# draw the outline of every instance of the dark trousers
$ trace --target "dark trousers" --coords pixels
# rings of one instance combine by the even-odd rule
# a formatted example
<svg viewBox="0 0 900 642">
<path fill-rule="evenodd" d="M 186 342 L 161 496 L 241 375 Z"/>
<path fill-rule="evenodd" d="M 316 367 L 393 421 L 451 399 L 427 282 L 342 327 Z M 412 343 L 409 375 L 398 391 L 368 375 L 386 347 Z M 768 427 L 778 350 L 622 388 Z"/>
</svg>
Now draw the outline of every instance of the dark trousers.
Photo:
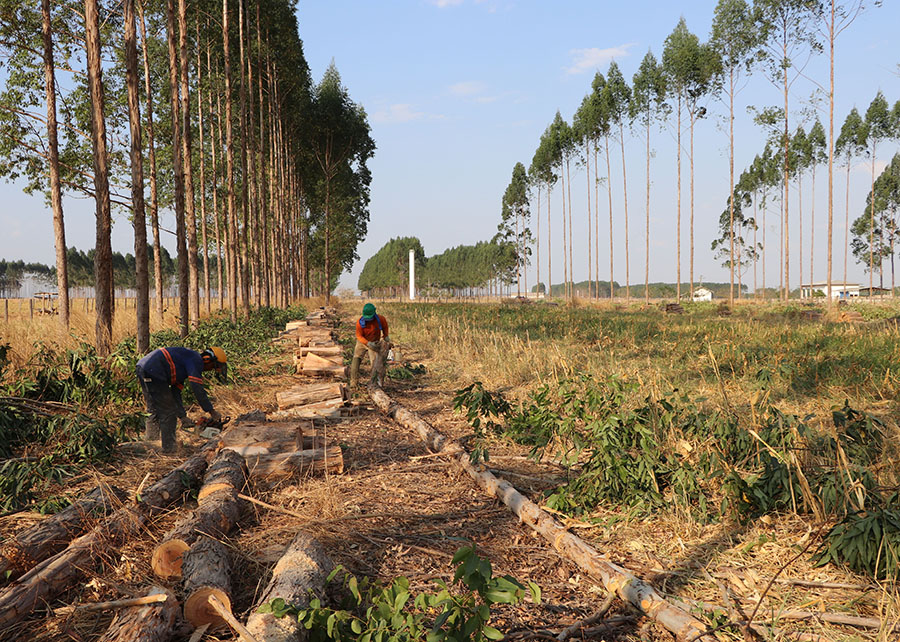
<svg viewBox="0 0 900 642">
<path fill-rule="evenodd" d="M 150 440 L 161 438 L 163 452 L 174 452 L 176 448 L 176 441 L 175 436 L 178 417 L 185 414 L 181 400 L 181 394 L 179 389 L 164 382 L 158 381 L 145 376 L 141 368 L 137 368 L 136 372 L 141 388 L 147 410 L 150 416 L 145 423 L 145 439 Z"/>
</svg>

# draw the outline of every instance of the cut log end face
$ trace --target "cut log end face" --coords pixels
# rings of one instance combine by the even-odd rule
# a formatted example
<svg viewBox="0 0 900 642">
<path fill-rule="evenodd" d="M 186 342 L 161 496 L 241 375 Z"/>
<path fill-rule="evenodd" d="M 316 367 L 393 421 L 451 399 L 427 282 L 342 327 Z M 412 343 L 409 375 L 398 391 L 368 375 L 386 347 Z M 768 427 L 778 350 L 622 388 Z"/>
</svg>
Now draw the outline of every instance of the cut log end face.
<svg viewBox="0 0 900 642">
<path fill-rule="evenodd" d="M 220 588 L 212 587 L 201 587 L 194 591 L 185 601 L 183 610 L 185 619 L 195 627 L 199 627 L 209 623 L 209 630 L 216 630 L 226 627 L 227 623 L 219 614 L 210 603 L 210 597 L 217 597 L 227 609 L 231 612 L 231 600 L 227 593 Z"/>
<path fill-rule="evenodd" d="M 151 566 L 155 575 L 163 579 L 176 578 L 182 577 L 183 554 L 189 549 L 189 545 L 183 540 L 179 539 L 172 539 L 164 542 L 157 546 L 152 555 L 151 560 Z"/>
</svg>

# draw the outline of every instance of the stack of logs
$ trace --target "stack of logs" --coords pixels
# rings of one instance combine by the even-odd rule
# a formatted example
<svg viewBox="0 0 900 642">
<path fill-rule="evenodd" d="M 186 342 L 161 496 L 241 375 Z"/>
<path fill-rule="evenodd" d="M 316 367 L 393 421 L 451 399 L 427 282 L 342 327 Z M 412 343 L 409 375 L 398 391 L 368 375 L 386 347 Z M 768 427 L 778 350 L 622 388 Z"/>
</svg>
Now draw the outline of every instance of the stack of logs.
<svg viewBox="0 0 900 642">
<path fill-rule="evenodd" d="M 333 329 L 337 322 L 332 314 L 324 309 L 319 309 L 309 314 L 304 320 L 287 323 L 285 336 L 296 339 L 298 344 L 294 359 L 296 373 L 312 376 L 328 376 L 341 379 L 346 378 L 347 372 L 343 362 L 342 349 L 334 340 Z"/>
</svg>

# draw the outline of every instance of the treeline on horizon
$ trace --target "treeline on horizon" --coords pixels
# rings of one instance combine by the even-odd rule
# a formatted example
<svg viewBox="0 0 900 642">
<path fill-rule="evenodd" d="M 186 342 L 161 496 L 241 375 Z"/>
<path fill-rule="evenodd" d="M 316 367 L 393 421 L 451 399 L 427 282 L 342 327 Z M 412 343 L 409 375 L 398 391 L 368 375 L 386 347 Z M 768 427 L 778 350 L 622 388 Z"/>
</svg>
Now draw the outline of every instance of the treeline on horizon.
<svg viewBox="0 0 900 642">
<path fill-rule="evenodd" d="M 710 250 L 729 272 L 729 300 L 749 289 L 758 293 L 776 286 L 785 300 L 801 281 L 847 282 L 850 256 L 868 271 L 870 285 L 884 285 L 887 267 L 894 288 L 900 202 L 900 155 L 885 144 L 900 141 L 900 100 L 892 103 L 878 90 L 865 110 L 852 108 L 842 124 L 835 121 L 834 50 L 840 51 L 840 37 L 864 9 L 877 9 L 878 0 L 718 0 L 713 13 L 708 39 L 703 42 L 682 17 L 662 44 L 659 58 L 649 49 L 629 83 L 614 60 L 604 74 L 597 71 L 584 98 L 568 122 L 558 111 L 541 136 L 529 166 L 516 162 L 502 200 L 498 238 L 515 247 L 517 290 L 521 290 L 533 254 L 539 282 L 563 273 L 564 297 L 575 296 L 574 273 L 585 267 L 574 262 L 573 221 L 586 213 L 573 211 L 571 191 L 586 188 L 572 175 L 582 169 L 587 173 L 587 273 L 593 285 L 606 276 L 606 287 L 590 285 L 589 297 L 617 297 L 613 257 L 625 255 L 625 296 L 651 296 L 649 255 L 651 233 L 674 237 L 676 296 L 680 297 L 685 270 L 689 294 L 695 288 L 695 225 L 718 230 Z M 714 100 L 720 103 L 729 143 L 729 177 L 721 214 L 711 221 L 695 217 L 695 132 L 710 125 Z M 752 75 L 764 76 L 773 87 L 772 104 L 751 108 L 751 118 L 765 135 L 765 143 L 747 168 L 735 168 L 734 100 Z M 651 227 L 652 183 L 652 144 L 660 129 L 669 132 L 677 144 L 671 162 L 678 176 L 674 218 Z M 869 195 L 850 194 L 850 168 L 859 158 L 868 160 Z M 637 173 L 644 186 L 639 194 L 627 180 L 626 149 L 637 145 L 643 162 Z M 793 96 L 809 87 L 828 107 L 824 120 Z M 815 78 L 804 72 L 804 63 L 821 54 L 827 55 L 832 77 Z M 554 261 L 548 228 L 557 225 L 551 206 L 561 213 L 562 231 L 553 229 L 553 243 L 562 242 L 562 265 Z M 829 185 L 827 204 L 817 210 L 814 195 L 817 179 Z M 836 164 L 846 169 L 846 198 L 836 199 Z M 609 246 L 600 248 L 601 220 L 601 208 L 608 210 Z M 823 280 L 815 252 L 823 243 L 827 249 Z M 834 224 L 840 214 L 847 231 L 842 239 L 835 237 Z M 612 230 L 624 230 L 624 246 L 616 247 Z M 816 216 L 825 217 L 827 232 L 816 234 Z M 641 220 L 642 235 L 628 235 L 635 218 Z M 767 219 L 778 223 L 779 232 L 766 235 Z M 834 244 L 843 245 L 843 257 L 832 256 Z M 888 161 L 879 177 L 876 172 L 878 161 Z M 635 265 L 634 254 L 641 254 L 642 270 Z M 765 272 L 774 254 L 778 266 Z M 642 284 L 631 277 L 642 272 Z"/>
<path fill-rule="evenodd" d="M 26 192 L 44 195 L 53 212 L 60 321 L 65 329 L 69 323 L 68 291 L 72 285 L 93 285 L 97 300 L 96 346 L 101 356 L 109 353 L 115 290 L 123 286 L 136 290 L 137 348 L 148 349 L 151 279 L 156 293 L 156 313 L 161 316 L 167 276 L 177 283 L 181 334 L 197 324 L 203 308 L 210 314 L 212 288 L 233 317 L 249 314 L 251 306 L 286 305 L 294 298 L 319 294 L 330 296 L 341 272 L 358 259 L 357 246 L 367 236 L 371 175 L 368 165 L 375 149 L 365 109 L 352 100 L 333 62 L 315 83 L 305 58 L 293 0 L 85 0 L 74 5 L 36 0 L 0 3 L 0 50 L 5 81 L 0 90 L 0 177 L 24 182 Z M 88 253 L 71 252 L 66 244 L 63 195 L 92 198 L 96 206 L 96 244 Z M 134 230 L 134 255 L 113 253 L 110 238 L 113 208 L 126 216 Z M 174 264 L 160 243 L 162 211 L 174 213 L 176 245 Z"/>
</svg>

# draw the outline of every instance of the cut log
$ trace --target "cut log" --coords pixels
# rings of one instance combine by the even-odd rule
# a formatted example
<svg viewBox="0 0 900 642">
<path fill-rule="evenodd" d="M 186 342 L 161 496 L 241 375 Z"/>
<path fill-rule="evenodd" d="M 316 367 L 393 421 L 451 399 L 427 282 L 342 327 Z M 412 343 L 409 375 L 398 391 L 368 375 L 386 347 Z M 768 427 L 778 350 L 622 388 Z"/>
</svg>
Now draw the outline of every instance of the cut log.
<svg viewBox="0 0 900 642">
<path fill-rule="evenodd" d="M 233 426 L 220 435 L 220 438 L 223 448 L 232 450 L 244 456 L 287 450 L 295 441 L 299 422 L 276 422 L 264 421 L 262 422 L 248 422 L 237 426 Z"/>
<path fill-rule="evenodd" d="M 241 509 L 238 491 L 232 488 L 224 488 L 206 496 L 195 511 L 180 521 L 166 534 L 155 548 L 151 557 L 151 568 L 158 577 L 165 579 L 182 577 L 183 555 L 200 536 L 207 535 L 214 537 L 224 537 L 240 519 Z"/>
<path fill-rule="evenodd" d="M 303 533 L 299 533 L 290 544 L 273 569 L 272 577 L 256 607 L 247 620 L 247 630 L 260 642 L 292 642 L 302 639 L 306 631 L 296 618 L 287 617 L 277 618 L 270 613 L 258 613 L 258 607 L 280 597 L 287 603 L 301 609 L 308 606 L 310 594 L 322 597 L 327 578 L 334 566 L 324 549 L 315 539 Z"/>
<path fill-rule="evenodd" d="M 92 490 L 68 507 L 15 535 L 5 542 L 0 550 L 0 578 L 6 573 L 13 578 L 45 559 L 65 548 L 70 541 L 90 528 L 96 519 L 109 513 L 115 505 L 121 504 L 126 496 L 122 491 L 112 486 L 102 485 Z"/>
<path fill-rule="evenodd" d="M 209 603 L 209 598 L 214 595 L 231 611 L 231 569 L 226 548 L 223 544 L 209 537 L 202 536 L 184 553 L 183 570 L 183 582 L 186 598 L 184 604 L 184 618 L 194 626 L 198 627 L 209 623 L 211 631 L 226 626 L 226 622 Z"/>
<path fill-rule="evenodd" d="M 295 445 L 297 450 L 319 449 L 327 446 L 325 433 L 316 428 L 314 420 L 309 420 L 298 424 L 297 429 Z"/>
<path fill-rule="evenodd" d="M 323 356 L 328 355 L 341 355 L 343 351 L 343 347 L 336 345 L 325 346 L 320 345 L 316 346 L 307 346 L 299 348 L 300 356 L 304 356 L 309 353 L 315 353 Z"/>
<path fill-rule="evenodd" d="M 246 482 L 246 470 L 244 458 L 240 454 L 227 449 L 220 452 L 216 458 L 210 465 L 204 477 L 204 482 L 198 493 L 198 502 L 202 503 L 204 498 L 220 490 L 231 489 L 236 493 L 241 492 Z"/>
<path fill-rule="evenodd" d="M 35 566 L 12 584 L 0 592 L 0 639 L 3 639 L 3 630 L 22 619 L 38 607 L 45 605 L 77 583 L 87 573 L 99 567 L 108 556 L 109 549 L 137 536 L 144 524 L 198 485 L 200 478 L 217 452 L 216 445 L 207 445 L 201 452 L 186 461 L 141 494 L 139 500 L 118 510 L 86 534 L 74 540 L 63 550 Z"/>
<path fill-rule="evenodd" d="M 323 383 L 299 385 L 275 394 L 279 411 L 287 408 L 337 399 L 344 400 L 350 398 L 346 385 L 336 383 Z"/>
<path fill-rule="evenodd" d="M 285 326 L 285 330 L 288 331 L 296 330 L 303 327 L 307 326 L 307 322 L 304 320 L 297 320 L 293 321 L 287 322 Z"/>
<path fill-rule="evenodd" d="M 339 474 L 343 472 L 343 458 L 340 446 L 330 446 L 323 448 L 297 451 L 293 452 L 264 455 L 247 459 L 251 475 L 266 478 L 275 478 L 305 476 L 325 474 Z"/>
<path fill-rule="evenodd" d="M 119 612 L 115 617 L 105 633 L 97 642 L 166 642 L 172 637 L 180 611 L 178 601 L 172 593 L 160 587 L 153 587 L 148 595 L 166 595 L 165 601 L 131 607 Z"/>
<path fill-rule="evenodd" d="M 332 356 L 323 356 L 313 353 L 308 353 L 303 359 L 303 369 L 306 370 L 314 369 L 331 368 L 336 366 L 341 367 L 343 366 L 343 359 L 340 355 Z"/>
<path fill-rule="evenodd" d="M 330 402 L 324 402 L 302 406 L 276 411 L 270 414 L 272 418 L 278 420 L 301 419 L 313 419 L 322 417 L 327 418 L 337 418 L 341 417 L 341 410 L 346 402 L 334 400 Z"/>
<path fill-rule="evenodd" d="M 576 563 L 589 574 L 600 581 L 606 589 L 657 621 L 671 632 L 682 642 L 714 642 L 714 636 L 703 634 L 707 627 L 692 615 L 664 599 L 654 588 L 626 569 L 610 562 L 583 540 L 569 532 L 546 512 L 521 494 L 510 484 L 487 471 L 480 471 L 472 465 L 470 456 L 457 442 L 450 442 L 417 414 L 392 401 L 386 393 L 376 386 L 370 386 L 369 390 L 373 400 L 379 408 L 402 425 L 417 432 L 433 451 L 453 455 L 455 462 L 486 492 L 499 498 L 524 522 L 547 539 L 559 553 Z"/>
</svg>

